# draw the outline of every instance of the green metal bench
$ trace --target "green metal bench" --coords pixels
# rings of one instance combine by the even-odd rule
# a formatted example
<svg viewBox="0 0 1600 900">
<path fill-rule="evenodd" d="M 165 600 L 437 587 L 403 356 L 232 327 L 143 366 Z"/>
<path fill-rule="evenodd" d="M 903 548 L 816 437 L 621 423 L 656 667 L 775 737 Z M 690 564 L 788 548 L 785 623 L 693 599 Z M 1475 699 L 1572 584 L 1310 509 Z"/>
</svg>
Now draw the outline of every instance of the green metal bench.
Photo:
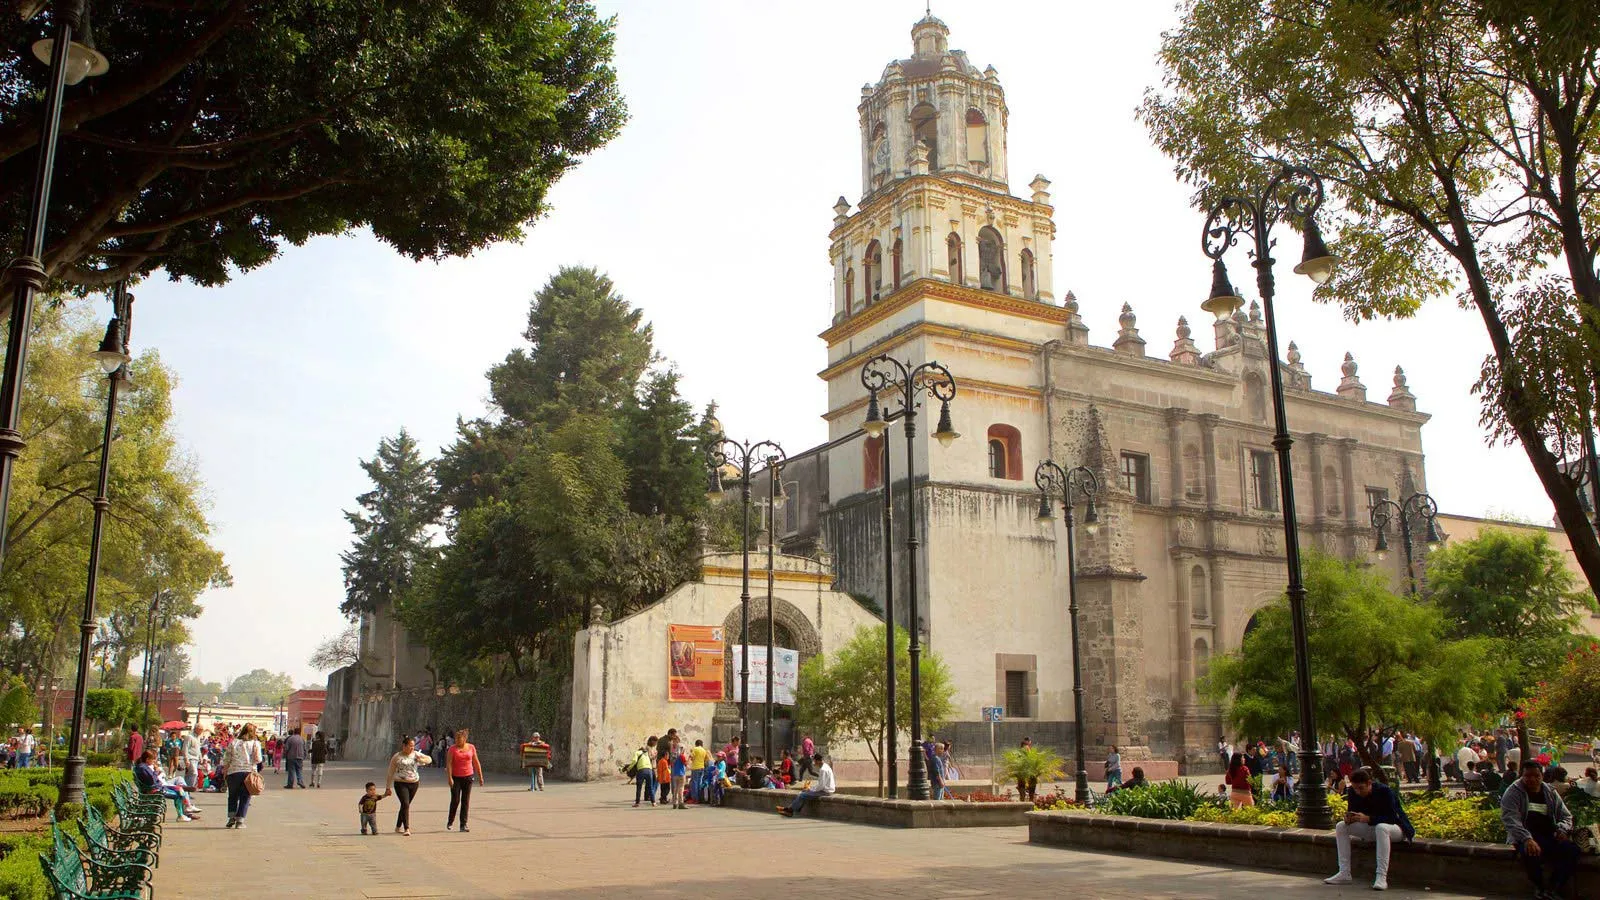
<svg viewBox="0 0 1600 900">
<path fill-rule="evenodd" d="M 144 900 L 148 897 L 153 898 L 152 873 L 150 867 L 134 863 L 120 864 L 102 864 L 91 858 L 86 862 L 74 840 L 58 827 L 52 826 L 54 845 L 52 854 L 40 854 L 41 866 L 57 900 Z"/>
<path fill-rule="evenodd" d="M 153 834 L 159 842 L 162 832 L 161 814 L 132 807 L 124 798 L 113 796 L 113 802 L 118 818 L 118 829 L 123 832 L 136 832 Z"/>
<path fill-rule="evenodd" d="M 159 866 L 159 851 L 161 836 L 152 832 L 123 832 L 110 827 L 93 806 L 88 806 L 84 816 L 77 823 L 85 839 L 91 857 L 106 863 L 139 863 L 154 868 Z"/>
<path fill-rule="evenodd" d="M 125 830 L 129 829 L 132 820 L 138 822 L 137 830 L 144 830 L 143 825 L 151 822 L 159 828 L 159 823 L 165 818 L 166 798 L 162 797 L 150 798 L 141 796 L 131 788 L 120 785 L 112 791 L 113 802 L 119 817 L 119 823 Z"/>
</svg>

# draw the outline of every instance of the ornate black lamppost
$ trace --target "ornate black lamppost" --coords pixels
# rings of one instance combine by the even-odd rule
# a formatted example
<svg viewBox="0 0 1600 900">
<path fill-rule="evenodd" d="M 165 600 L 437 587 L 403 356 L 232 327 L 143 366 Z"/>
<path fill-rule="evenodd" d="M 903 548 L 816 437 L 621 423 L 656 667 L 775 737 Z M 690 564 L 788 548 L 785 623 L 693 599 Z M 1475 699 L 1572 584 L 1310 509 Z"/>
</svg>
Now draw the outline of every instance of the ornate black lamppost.
<svg viewBox="0 0 1600 900">
<path fill-rule="evenodd" d="M 5 364 L 0 380 L 0 566 L 5 557 L 10 489 L 14 464 L 26 445 L 18 428 L 33 299 L 47 281 L 43 261 L 45 231 L 65 86 L 76 84 L 88 76 L 103 74 L 109 68 L 105 57 L 94 50 L 88 37 L 86 0 L 64 0 L 50 4 L 55 36 L 35 42 L 32 55 L 50 66 L 40 124 L 40 138 L 28 220 L 20 253 L 10 263 L 4 275 L 13 293 Z M 21 7 L 25 19 L 37 14 L 44 6 L 43 0 L 24 0 Z M 82 33 L 83 42 L 75 41 L 74 36 Z"/>
<path fill-rule="evenodd" d="M 772 711 L 774 700 L 774 683 L 776 675 L 774 598 L 775 580 L 775 547 L 777 535 L 777 503 L 779 496 L 780 467 L 777 458 L 769 457 L 768 461 L 769 491 L 767 501 L 768 534 L 767 561 L 767 670 L 765 707 L 763 715 L 763 754 L 770 768 L 772 761 Z"/>
<path fill-rule="evenodd" d="M 98 569 L 104 517 L 111 504 L 107 496 L 111 448 L 119 388 L 128 381 L 127 363 L 129 359 L 127 342 L 133 296 L 126 293 L 125 284 L 119 284 L 114 295 L 115 314 L 109 324 L 101 345 L 94 353 L 108 376 L 108 398 L 93 515 L 84 611 L 80 625 L 81 635 L 68 752 L 63 771 L 60 800 L 63 805 L 84 803 L 84 758 L 82 754 L 83 721 L 92 638 L 97 628 L 95 612 Z"/>
<path fill-rule="evenodd" d="M 1075 718 L 1076 779 L 1075 800 L 1086 807 L 1090 801 L 1084 746 L 1084 691 L 1082 679 L 1076 579 L 1074 497 L 1081 497 L 1086 503 L 1084 526 L 1091 535 L 1098 529 L 1098 517 L 1094 500 L 1099 488 L 1098 479 L 1092 470 L 1082 465 L 1066 470 L 1048 458 L 1040 462 L 1036 468 L 1034 479 L 1041 492 L 1038 522 L 1051 525 L 1054 521 L 1052 498 L 1058 494 L 1062 497 L 1066 536 L 1068 579 L 1068 605 L 1073 663 L 1073 687 Z"/>
<path fill-rule="evenodd" d="M 1391 522 L 1395 523 L 1401 537 L 1408 582 L 1408 592 L 1415 600 L 1419 595 L 1414 556 L 1412 528 L 1414 522 L 1426 522 L 1425 539 L 1430 551 L 1444 543 L 1437 527 L 1438 504 L 1427 493 L 1414 493 L 1398 502 L 1385 498 L 1373 504 L 1370 514 L 1371 522 L 1375 532 L 1374 553 L 1382 561 L 1388 554 L 1387 531 Z M 1427 745 L 1427 781 L 1430 790 L 1437 791 L 1443 789 L 1434 744 L 1430 740 Z"/>
<path fill-rule="evenodd" d="M 1241 236 L 1253 239 L 1253 260 L 1263 309 L 1275 419 L 1273 444 L 1278 457 L 1288 582 L 1286 591 L 1291 611 L 1297 696 L 1301 726 L 1299 757 L 1303 761 L 1297 815 L 1299 827 L 1322 829 L 1331 828 L 1332 818 L 1322 777 L 1322 762 L 1316 730 L 1308 655 L 1305 606 L 1306 592 L 1302 579 L 1290 449 L 1292 442 L 1288 426 L 1273 307 L 1274 287 L 1271 227 L 1287 217 L 1305 236 L 1302 261 L 1293 271 L 1309 276 L 1319 286 L 1330 278 L 1336 264 L 1322 239 L 1314 218 L 1324 196 L 1321 178 L 1308 169 L 1285 165 L 1256 197 L 1224 197 L 1212 208 L 1202 233 L 1202 248 L 1214 262 L 1212 296 L 1201 306 L 1223 320 L 1243 304 L 1228 279 L 1222 256 Z"/>
<path fill-rule="evenodd" d="M 902 415 L 906 437 L 908 509 L 906 530 L 911 721 L 911 748 L 907 786 L 908 798 L 914 800 L 929 800 L 931 787 L 927 775 L 927 765 L 921 742 L 920 661 L 921 655 L 917 551 L 920 543 L 917 533 L 917 503 L 913 484 L 917 411 L 924 393 L 941 402 L 940 418 L 933 436 L 945 447 L 959 436 L 951 424 L 950 403 L 956 393 L 956 382 L 949 370 L 935 360 L 913 367 L 885 354 L 869 360 L 862 368 L 861 380 L 869 395 L 864 431 L 875 437 L 881 437 L 888 425 L 879 401 L 880 394 L 888 394 L 887 400 L 899 399 L 899 409 L 888 411 Z M 885 533 L 885 557 L 891 557 L 893 550 Z M 892 642 L 892 610 L 885 610 Z M 891 733 L 896 727 L 892 718 L 887 724 Z"/>
<path fill-rule="evenodd" d="M 748 756 L 747 712 L 749 667 L 748 639 L 750 594 L 749 590 L 750 522 L 751 505 L 750 484 L 753 465 L 765 461 L 768 466 L 775 466 L 785 458 L 784 450 L 777 443 L 770 441 L 743 443 L 731 440 L 719 433 L 714 439 L 710 457 L 708 496 L 714 499 L 722 494 L 721 468 L 731 463 L 739 467 L 742 511 L 741 546 L 742 560 L 741 607 L 741 651 L 739 704 L 740 724 L 739 730 L 741 761 Z M 771 662 L 769 658 L 769 684 L 771 679 Z"/>
<path fill-rule="evenodd" d="M 895 614 L 892 541 L 893 527 L 892 455 L 887 440 L 882 437 L 880 432 L 873 436 L 879 443 L 882 519 L 885 551 L 884 558 L 884 615 L 885 627 L 886 727 L 887 799 L 898 799 L 898 744 L 897 713 L 896 618 Z M 867 376 L 865 368 L 862 372 L 863 385 L 867 385 Z"/>
</svg>

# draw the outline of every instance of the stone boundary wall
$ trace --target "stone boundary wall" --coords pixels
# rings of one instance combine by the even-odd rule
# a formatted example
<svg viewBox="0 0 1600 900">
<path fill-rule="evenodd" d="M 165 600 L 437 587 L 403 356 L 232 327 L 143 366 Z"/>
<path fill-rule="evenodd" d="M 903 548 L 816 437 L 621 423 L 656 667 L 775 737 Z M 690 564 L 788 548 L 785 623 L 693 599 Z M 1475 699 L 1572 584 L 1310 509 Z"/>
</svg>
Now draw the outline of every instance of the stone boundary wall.
<svg viewBox="0 0 1600 900">
<path fill-rule="evenodd" d="M 1026 802 L 976 803 L 960 801 L 909 801 L 835 794 L 808 801 L 800 816 L 882 826 L 906 828 L 971 827 L 1013 827 L 1027 824 L 1026 815 L 1034 806 Z M 795 791 L 753 790 L 732 787 L 725 790 L 723 805 L 732 808 L 776 813 L 776 807 L 790 803 L 795 795 Z"/>
<path fill-rule="evenodd" d="M 1331 832 L 1243 825 L 1146 819 L 1075 812 L 1035 811 L 1026 814 L 1030 842 L 1095 851 L 1113 851 L 1145 857 L 1159 857 L 1256 868 L 1288 870 L 1324 878 L 1337 870 L 1335 839 Z M 1418 839 L 1394 845 L 1389 874 L 1390 883 L 1406 887 L 1451 889 L 1472 893 L 1527 895 L 1532 890 L 1510 845 L 1442 840 Z M 1579 895 L 1591 895 L 1600 889 L 1600 859 L 1589 855 L 1582 859 L 1577 880 Z M 1373 880 L 1375 856 L 1371 844 L 1356 843 L 1352 871 L 1357 884 Z"/>
</svg>

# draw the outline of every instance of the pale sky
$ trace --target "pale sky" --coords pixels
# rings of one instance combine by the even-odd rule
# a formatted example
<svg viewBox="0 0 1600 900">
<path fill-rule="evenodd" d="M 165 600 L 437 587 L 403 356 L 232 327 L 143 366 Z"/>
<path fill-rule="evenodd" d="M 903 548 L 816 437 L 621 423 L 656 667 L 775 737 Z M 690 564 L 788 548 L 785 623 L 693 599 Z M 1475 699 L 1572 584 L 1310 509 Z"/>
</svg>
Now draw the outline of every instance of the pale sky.
<svg viewBox="0 0 1600 900">
<path fill-rule="evenodd" d="M 779 440 L 791 453 L 824 440 L 823 331 L 832 312 L 828 238 L 836 197 L 860 198 L 858 97 L 890 60 L 911 55 L 909 28 L 923 13 L 922 2 L 718 3 L 600 2 L 618 17 L 617 68 L 632 117 L 619 138 L 568 175 L 551 195 L 552 212 L 521 241 L 441 264 L 412 264 L 365 234 L 317 240 L 217 290 L 169 283 L 159 274 L 139 288 L 134 344 L 158 347 L 181 381 L 174 397 L 179 430 L 209 486 L 216 545 L 226 553 L 236 587 L 207 594 L 191 654 L 201 677 L 217 681 L 259 667 L 291 672 L 298 683 L 325 680 L 305 663 L 315 644 L 342 628 L 340 554 L 352 537 L 342 514 L 368 485 L 358 464 L 386 436 L 407 427 L 431 454 L 452 441 L 455 419 L 483 412 L 486 370 L 520 342 L 530 296 L 563 264 L 597 265 L 654 324 L 658 349 L 681 369 L 685 394 L 698 406 L 714 398 L 731 437 Z M 1056 213 L 1056 295 L 1075 291 L 1095 345 L 1111 344 L 1122 302 L 1132 303 L 1150 355 L 1166 356 L 1178 315 L 1188 315 L 1202 350 L 1212 350 L 1208 316 L 1198 308 L 1209 288 L 1209 262 L 1199 251 L 1200 216 L 1133 114 L 1143 93 L 1160 78 L 1154 60 L 1161 32 L 1176 20 L 1169 0 L 1127 0 L 1115 4 L 940 1 L 933 8 L 977 67 L 995 65 L 1008 96 L 1011 187 L 1022 195 L 1035 172 L 1050 177 Z M 1279 264 L 1280 341 L 1297 340 L 1316 388 L 1332 391 L 1344 352 L 1354 351 L 1371 400 L 1387 398 L 1394 365 L 1404 365 L 1421 409 L 1434 415 L 1423 431 L 1429 489 L 1447 512 L 1479 516 L 1491 509 L 1548 521 L 1551 510 L 1520 449 L 1486 448 L 1471 387 L 1488 346 L 1478 320 L 1443 297 L 1412 321 L 1353 324 L 1310 298 L 1310 281 L 1288 273 L 1293 261 Z"/>
</svg>

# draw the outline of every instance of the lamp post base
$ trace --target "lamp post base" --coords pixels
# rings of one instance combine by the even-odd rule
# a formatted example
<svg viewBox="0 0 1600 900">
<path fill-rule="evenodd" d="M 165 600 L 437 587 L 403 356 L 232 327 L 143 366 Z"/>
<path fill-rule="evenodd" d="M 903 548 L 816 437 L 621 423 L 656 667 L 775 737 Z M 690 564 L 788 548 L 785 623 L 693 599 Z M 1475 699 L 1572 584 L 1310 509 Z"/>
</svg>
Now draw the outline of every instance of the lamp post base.
<svg viewBox="0 0 1600 900">
<path fill-rule="evenodd" d="M 927 775 L 926 760 L 921 744 L 913 743 L 906 784 L 907 798 L 911 800 L 929 800 L 931 796 L 931 785 Z"/>
<path fill-rule="evenodd" d="M 85 774 L 86 758 L 80 754 L 67 757 L 64 763 L 59 799 L 59 805 L 64 806 L 72 805 L 81 806 L 85 803 Z"/>
<path fill-rule="evenodd" d="M 1297 827 L 1308 829 L 1329 830 L 1333 828 L 1333 813 L 1328 801 L 1320 751 L 1313 750 L 1309 755 L 1302 753 L 1301 778 L 1298 788 Z"/>
</svg>

